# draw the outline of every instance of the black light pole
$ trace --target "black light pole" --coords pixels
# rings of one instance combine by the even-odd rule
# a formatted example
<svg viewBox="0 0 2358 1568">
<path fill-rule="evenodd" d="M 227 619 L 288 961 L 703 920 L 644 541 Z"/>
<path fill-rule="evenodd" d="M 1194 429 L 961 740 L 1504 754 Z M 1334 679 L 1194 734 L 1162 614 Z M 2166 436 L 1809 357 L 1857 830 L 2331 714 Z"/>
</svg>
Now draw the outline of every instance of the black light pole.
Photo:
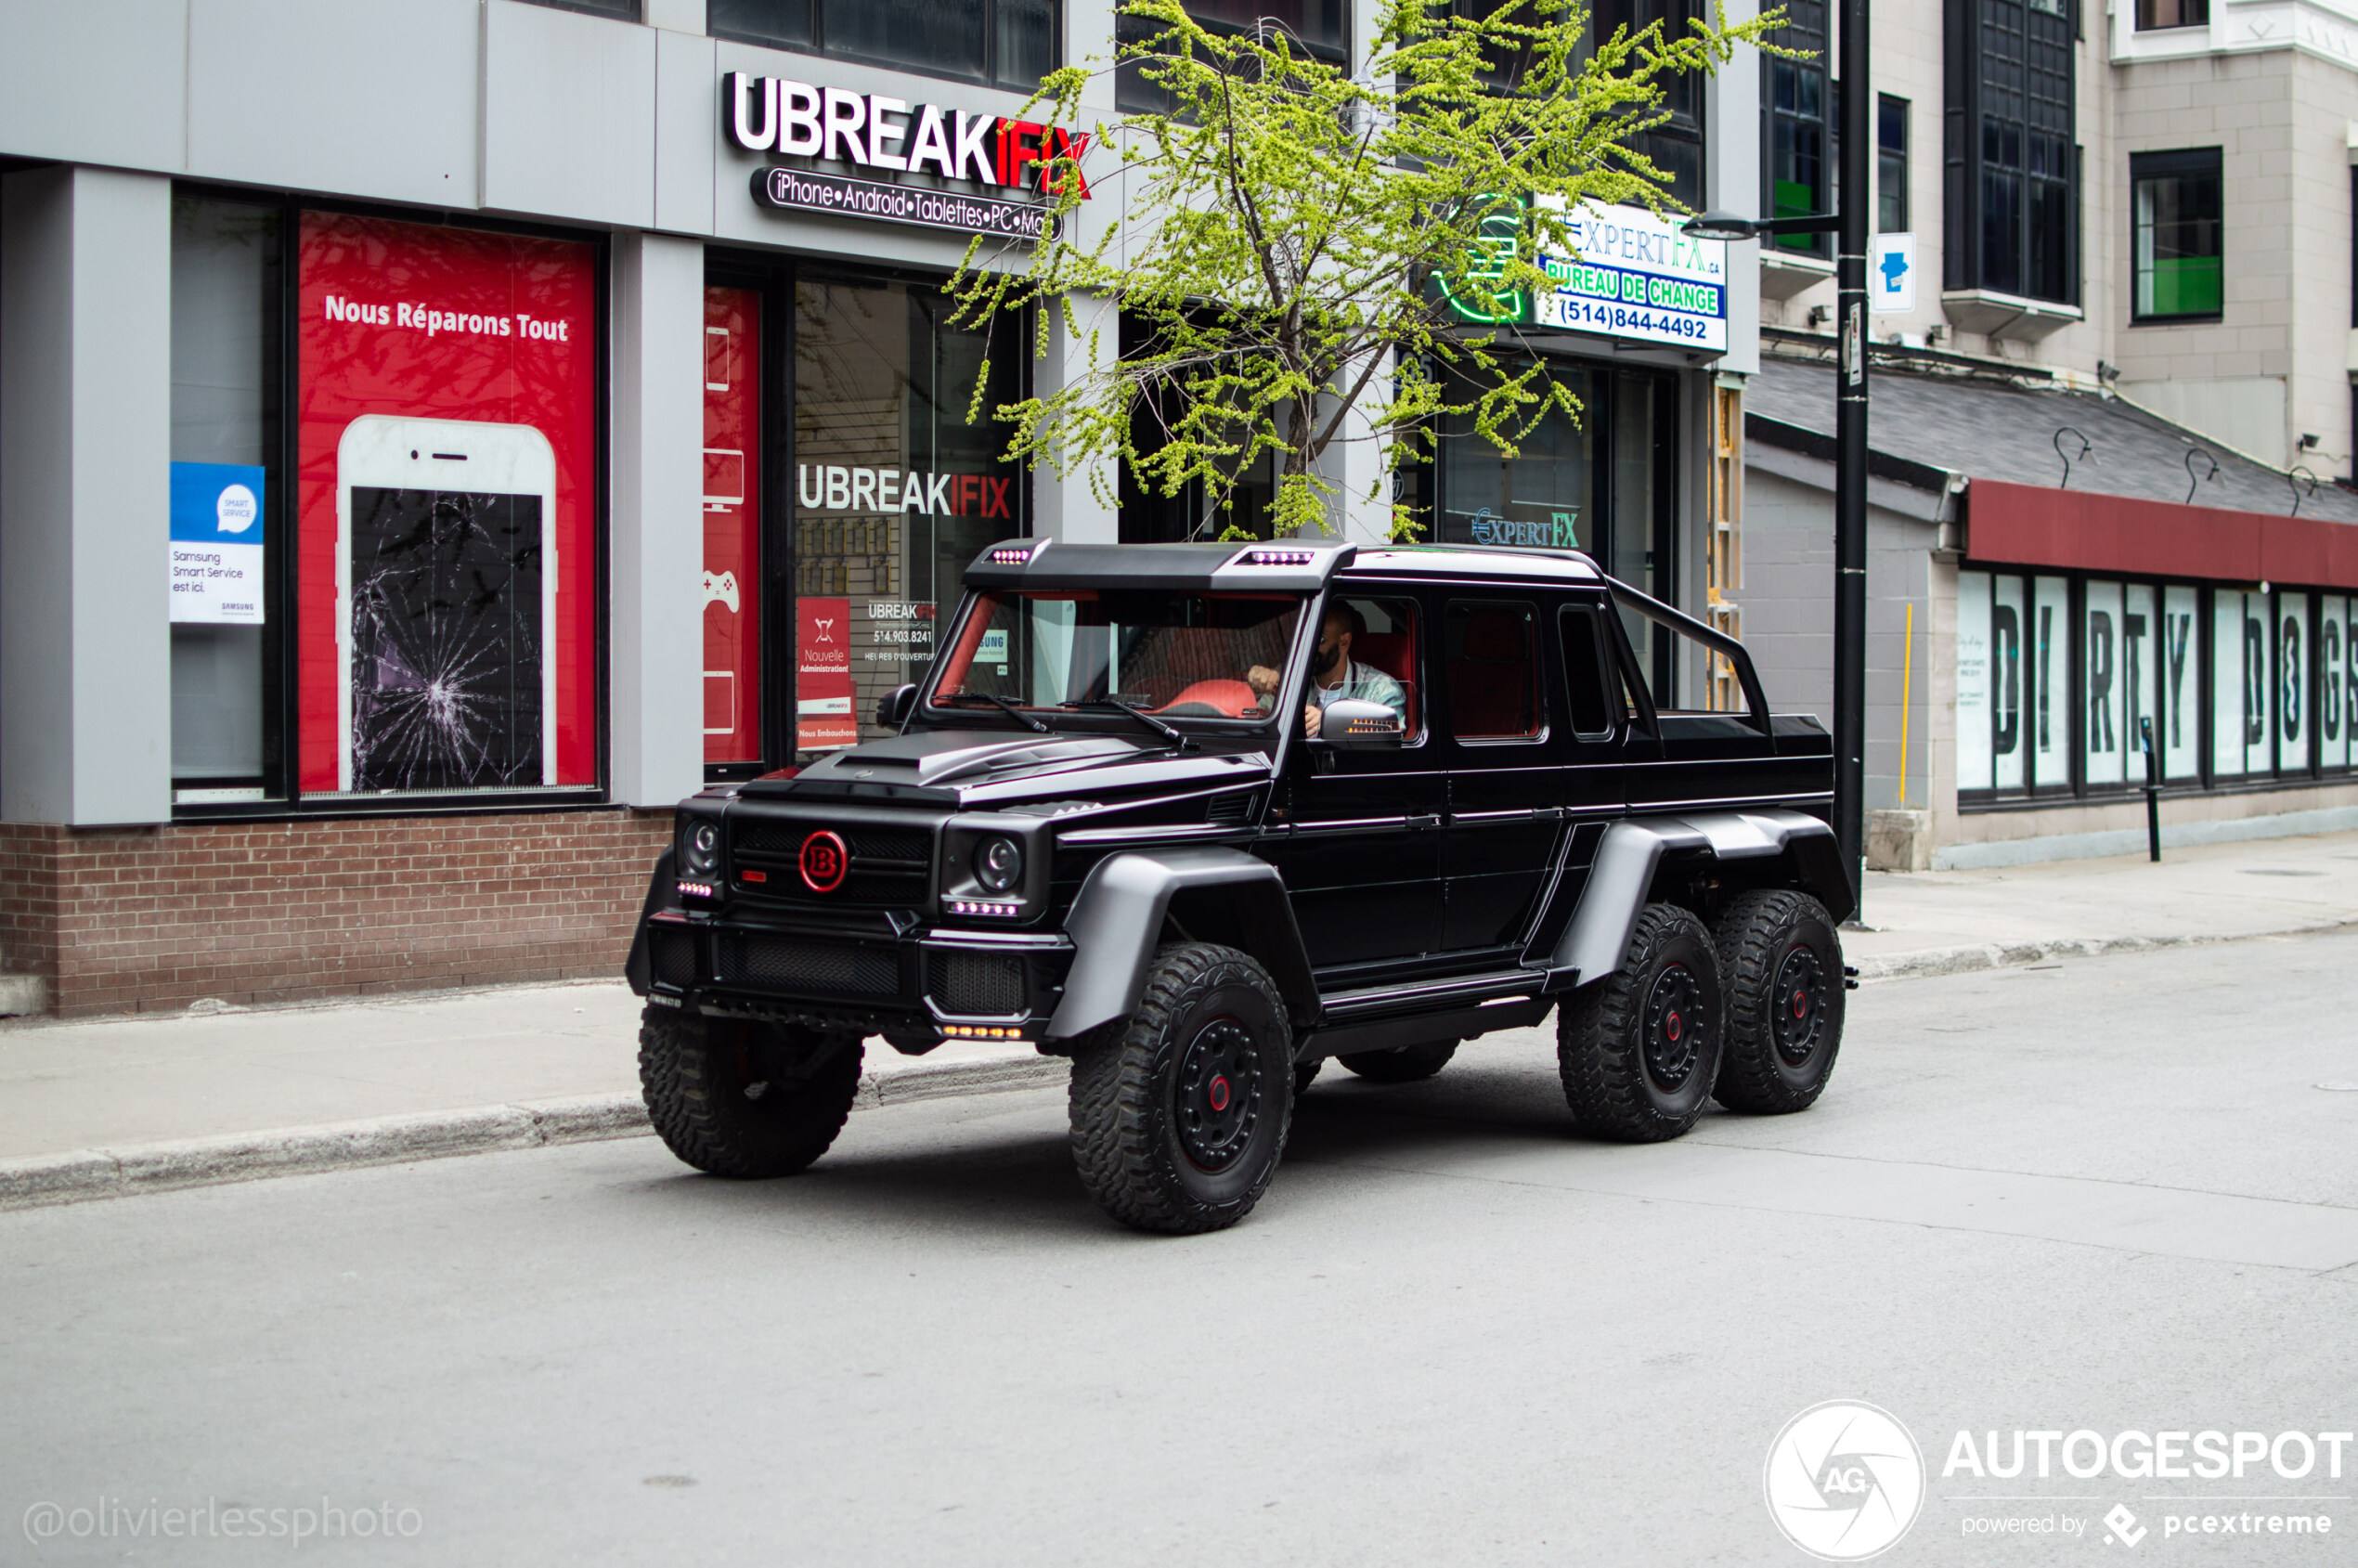
<svg viewBox="0 0 2358 1568">
<path fill-rule="evenodd" d="M 1833 825 L 1842 860 L 1854 889 L 1863 892 L 1866 569 L 1867 562 L 1868 398 L 1866 267 L 1872 201 L 1870 152 L 1876 136 L 1870 96 L 1869 0 L 1841 0 L 1839 42 L 1841 131 L 1836 280 L 1839 335 L 1835 526 L 1836 588 L 1834 613 L 1833 732 L 1835 768 Z"/>
<path fill-rule="evenodd" d="M 1682 231 L 1702 238 L 1731 241 L 1774 235 L 1836 233 L 1838 348 L 1836 433 L 1834 650 L 1833 682 L 1834 780 L 1833 827 L 1841 858 L 1855 892 L 1863 894 L 1864 745 L 1868 427 L 1866 265 L 1872 207 L 1870 153 L 1874 136 L 1869 78 L 1869 0 L 1841 0 L 1839 42 L 1841 139 L 1837 213 L 1759 221 L 1716 210 L 1688 220 Z"/>
</svg>

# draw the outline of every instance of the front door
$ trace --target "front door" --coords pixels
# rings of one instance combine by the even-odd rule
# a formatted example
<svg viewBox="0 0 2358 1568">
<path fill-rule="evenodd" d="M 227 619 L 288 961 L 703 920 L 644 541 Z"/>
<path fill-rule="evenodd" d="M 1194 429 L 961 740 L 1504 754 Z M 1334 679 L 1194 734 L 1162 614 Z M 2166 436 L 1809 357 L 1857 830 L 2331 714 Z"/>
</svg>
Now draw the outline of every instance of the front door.
<svg viewBox="0 0 2358 1568">
<path fill-rule="evenodd" d="M 1341 751 L 1315 740 L 1293 744 L 1279 801 L 1284 817 L 1263 851 L 1280 870 L 1322 991 L 1381 984 L 1433 955 L 1439 937 L 1445 776 L 1419 699 L 1427 660 L 1419 606 L 1411 598 L 1339 592 L 1329 603 L 1342 609 L 1350 636 L 1343 658 L 1328 677 L 1355 680 L 1355 690 L 1397 692 L 1406 737 L 1398 751 Z"/>
</svg>

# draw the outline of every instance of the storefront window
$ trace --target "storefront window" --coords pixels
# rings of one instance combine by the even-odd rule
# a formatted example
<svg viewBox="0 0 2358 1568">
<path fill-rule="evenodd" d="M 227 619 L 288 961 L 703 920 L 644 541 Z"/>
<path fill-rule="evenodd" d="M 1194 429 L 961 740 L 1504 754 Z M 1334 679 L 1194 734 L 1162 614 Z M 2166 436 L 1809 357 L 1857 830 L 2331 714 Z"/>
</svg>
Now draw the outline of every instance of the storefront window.
<svg viewBox="0 0 2358 1568">
<path fill-rule="evenodd" d="M 2348 767 L 2353 696 L 2358 694 L 2351 680 L 2352 647 L 2349 639 L 2349 600 L 2337 594 L 2321 597 L 2318 627 L 2319 677 L 2318 733 L 2321 768 L 2329 771 Z"/>
<path fill-rule="evenodd" d="M 2023 578 L 2011 575 L 1996 579 L 1990 609 L 1990 677 L 1992 780 L 1995 788 L 2013 791 L 2027 788 L 2030 733 L 2026 723 L 2033 667 L 2026 655 L 2027 590 Z"/>
<path fill-rule="evenodd" d="M 2163 605 L 2158 674 L 2162 684 L 2158 743 L 2162 751 L 2164 778 L 2171 782 L 2197 782 L 2200 769 L 2202 696 L 2198 590 L 2189 586 L 2170 586 L 2161 590 Z"/>
<path fill-rule="evenodd" d="M 2280 592 L 2275 604 L 2276 767 L 2282 774 L 2306 773 L 2310 768 L 2311 741 L 2317 729 L 2316 684 L 2311 678 L 2308 593 Z"/>
<path fill-rule="evenodd" d="M 2040 577 L 2032 582 L 2030 651 L 2033 666 L 2030 749 L 2034 788 L 2069 787 L 2069 750 L 2076 729 L 2071 711 L 2069 676 L 2070 617 L 2068 579 L 2058 577 Z"/>
<path fill-rule="evenodd" d="M 1584 417 L 1576 423 L 1558 409 L 1549 409 L 1532 431 L 1516 438 L 1511 457 L 1477 431 L 1473 414 L 1449 419 L 1441 445 L 1445 498 L 1437 541 L 1580 549 L 1595 554 L 1600 549 L 1596 456 L 1600 377 L 1577 365 L 1558 365 L 1552 374 L 1580 402 Z M 1451 387 L 1453 398 L 1471 397 L 1471 389 L 1460 382 Z"/>
<path fill-rule="evenodd" d="M 2085 586 L 2081 634 L 2084 711 L 2081 727 L 2083 777 L 2092 788 L 2123 784 L 2127 729 L 2127 653 L 2122 619 L 2121 584 L 2092 581 Z"/>
<path fill-rule="evenodd" d="M 748 288 L 708 287 L 706 291 L 704 423 L 703 693 L 705 759 L 708 765 L 758 764 L 762 758 L 760 511 L 763 473 L 761 445 L 761 294 Z"/>
<path fill-rule="evenodd" d="M 803 278 L 795 285 L 794 434 L 795 753 L 802 760 L 885 733 L 868 721 L 878 696 L 921 676 L 937 650 L 936 632 L 957 602 L 964 567 L 991 541 L 1029 533 L 1028 486 L 1022 467 L 1001 460 L 1006 432 L 991 419 L 966 421 L 978 375 L 991 362 L 982 406 L 987 410 L 1019 397 L 1020 353 L 987 355 L 984 336 L 948 325 L 950 306 L 937 290 L 915 284 Z"/>
<path fill-rule="evenodd" d="M 1955 643 L 1956 701 L 1956 781 L 1959 791 L 1976 792 L 1992 789 L 1994 751 L 1991 582 L 1988 573 L 1960 572 L 1957 581 L 1957 627 Z"/>
<path fill-rule="evenodd" d="M 172 274 L 172 498 L 171 538 L 172 764 L 176 803 L 214 804 L 265 799 L 278 767 L 277 682 L 268 642 L 277 582 L 268 564 L 271 542 L 280 527 L 278 388 L 281 238 L 277 208 L 181 195 L 174 201 Z"/>
<path fill-rule="evenodd" d="M 598 313 L 595 250 L 587 244 L 342 214 L 304 214 L 298 251 L 300 788 L 310 797 L 374 797 L 594 785 L 596 780 L 595 534 Z"/>
</svg>

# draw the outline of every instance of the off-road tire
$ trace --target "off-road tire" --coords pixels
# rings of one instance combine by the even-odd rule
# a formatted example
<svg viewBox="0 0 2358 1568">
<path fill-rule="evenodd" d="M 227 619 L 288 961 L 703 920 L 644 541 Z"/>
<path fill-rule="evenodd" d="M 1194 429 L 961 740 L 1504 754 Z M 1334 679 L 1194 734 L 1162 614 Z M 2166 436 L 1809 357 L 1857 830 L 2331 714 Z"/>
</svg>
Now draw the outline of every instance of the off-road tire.
<svg viewBox="0 0 2358 1568">
<path fill-rule="evenodd" d="M 1293 1067 L 1293 1093 L 1297 1097 L 1305 1093 L 1317 1078 L 1324 1065 L 1324 1057 L 1307 1062 L 1298 1063 Z"/>
<path fill-rule="evenodd" d="M 1109 1215 L 1137 1229 L 1172 1235 L 1224 1229 L 1249 1213 L 1274 1176 L 1289 1131 L 1294 1083 L 1290 1029 L 1277 990 L 1260 963 L 1234 948 L 1193 942 L 1167 945 L 1157 952 L 1136 1008 L 1119 1037 L 1083 1048 L 1074 1055 L 1069 1094 L 1070 1140 L 1082 1186 Z"/>
<path fill-rule="evenodd" d="M 1728 1000 L 1724 1056 L 1714 1095 L 1730 1109 L 1763 1114 L 1787 1114 L 1807 1108 L 1823 1091 L 1838 1055 L 1845 1020 L 1846 991 L 1840 936 L 1826 908 L 1807 893 L 1781 889 L 1747 892 L 1730 903 L 1717 926 L 1716 943 Z"/>
<path fill-rule="evenodd" d="M 697 1170 L 729 1178 L 756 1179 L 789 1175 L 804 1170 L 827 1150 L 846 1121 L 859 1085 L 863 1047 L 856 1038 L 820 1036 L 745 1020 L 691 1017 L 651 1006 L 644 1011 L 641 1033 L 640 1068 L 643 1098 L 654 1129 L 676 1156 Z"/>
<path fill-rule="evenodd" d="M 1348 1054 L 1339 1058 L 1344 1067 L 1361 1078 L 1379 1083 L 1404 1083 L 1427 1080 L 1439 1072 L 1454 1056 L 1458 1042 L 1446 1041 Z"/>
<path fill-rule="evenodd" d="M 1641 911 L 1620 968 L 1609 978 L 1579 990 L 1559 1010 L 1559 1064 L 1567 1102 L 1579 1127 L 1593 1135 L 1630 1143 L 1665 1141 L 1691 1129 L 1709 1100 L 1719 1060 L 1725 1012 L 1717 957 L 1707 930 L 1694 914 L 1677 905 L 1655 903 Z"/>
</svg>

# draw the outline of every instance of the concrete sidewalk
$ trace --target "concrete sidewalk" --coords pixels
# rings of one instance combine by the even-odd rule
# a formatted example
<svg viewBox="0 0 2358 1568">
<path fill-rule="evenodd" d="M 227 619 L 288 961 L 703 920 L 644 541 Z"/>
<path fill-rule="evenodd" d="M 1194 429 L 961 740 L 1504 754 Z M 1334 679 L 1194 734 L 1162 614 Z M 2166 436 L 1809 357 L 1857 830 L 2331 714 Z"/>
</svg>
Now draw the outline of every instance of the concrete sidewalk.
<svg viewBox="0 0 2358 1568">
<path fill-rule="evenodd" d="M 293 1172 L 645 1133 L 636 1090 L 637 1000 L 617 981 L 87 1021 L 0 1020 L 0 1209 Z M 1848 959 L 1872 980 L 2171 944 L 2276 935 L 2358 924 L 2358 834 L 2178 849 L 2158 866 L 2138 859 L 2053 862 L 2002 870 L 1869 876 L 1862 929 L 1845 934 Z M 1065 1066 L 1018 1046 L 949 1044 L 916 1059 L 871 1041 L 862 1105 L 1060 1082 Z"/>
</svg>

